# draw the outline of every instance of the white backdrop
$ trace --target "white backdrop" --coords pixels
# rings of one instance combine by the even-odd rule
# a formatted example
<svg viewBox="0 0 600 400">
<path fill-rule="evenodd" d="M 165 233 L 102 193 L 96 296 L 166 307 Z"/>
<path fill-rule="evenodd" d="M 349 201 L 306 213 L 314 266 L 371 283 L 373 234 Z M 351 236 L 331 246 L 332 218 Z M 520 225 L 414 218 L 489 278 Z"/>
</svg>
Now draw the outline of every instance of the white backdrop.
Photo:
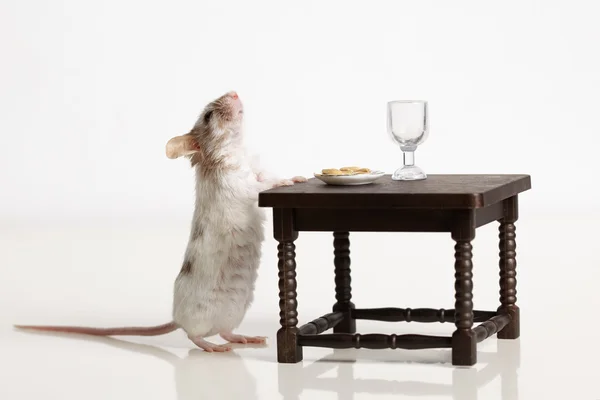
<svg viewBox="0 0 600 400">
<path fill-rule="evenodd" d="M 12 324 L 143 325 L 165 323 L 171 316 L 173 282 L 181 266 L 193 205 L 193 172 L 186 160 L 167 160 L 164 146 L 170 138 L 187 132 L 206 103 L 229 90 L 237 90 L 245 104 L 247 142 L 271 169 L 284 176 L 309 175 L 321 168 L 355 164 L 392 172 L 402 163 L 401 151 L 386 136 L 386 102 L 393 99 L 428 99 L 431 131 L 428 141 L 416 151 L 416 162 L 428 173 L 528 173 L 534 188 L 520 196 L 520 219 L 517 224 L 518 284 L 523 352 L 521 394 L 526 398 L 569 398 L 573 389 L 587 392 L 573 398 L 598 398 L 595 361 L 600 357 L 593 320 L 564 346 L 575 325 L 598 311 L 597 283 L 600 279 L 600 254 L 597 250 L 600 196 L 597 190 L 600 74 L 598 3 L 593 1 L 300 1 L 252 1 L 0 0 L 0 355 L 0 375 L 8 377 L 0 388 L 0 398 L 109 398 L 140 398 L 141 389 L 162 400 L 176 397 L 171 371 L 120 349 L 110 351 L 103 343 L 24 334 L 12 330 Z M 352 234 L 352 291 L 357 307 L 454 307 L 453 243 L 447 234 Z M 279 320 L 276 246 L 269 223 L 254 303 L 239 333 L 269 336 L 266 362 L 255 361 L 249 348 L 239 352 L 250 364 L 262 400 L 276 392 L 275 335 Z M 304 323 L 329 311 L 334 299 L 331 233 L 302 233 L 297 241 L 299 321 Z M 474 244 L 474 308 L 494 310 L 498 303 L 498 233 L 496 223 L 479 229 Z M 433 365 L 416 368 L 369 363 L 355 375 L 360 381 L 371 374 L 422 381 L 425 375 L 448 380 L 447 371 Z M 363 324 L 360 331 L 428 333 L 453 330 L 453 325 Z M 181 333 L 147 339 L 147 343 L 186 351 L 194 346 Z M 228 384 L 237 379 L 228 363 L 209 363 L 212 374 Z M 482 399 L 498 399 L 499 388 L 491 385 Z M 197 375 L 190 375 L 190 390 L 199 391 Z M 319 351 L 305 350 L 305 360 L 318 359 Z M 546 369 L 551 353 L 554 368 Z M 485 346 L 497 346 L 491 338 Z"/>
<path fill-rule="evenodd" d="M 428 141 L 416 152 L 416 162 L 429 173 L 531 173 L 534 189 L 522 197 L 523 210 L 559 211 L 571 205 L 590 208 L 599 204 L 599 192 L 588 186 L 598 172 L 596 136 L 599 130 L 600 55 L 593 43 L 600 33 L 595 17 L 598 6 L 588 1 L 505 1 L 501 3 L 473 1 L 326 1 L 285 2 L 273 1 L 158 2 L 154 1 L 32 1 L 2 0 L 0 31 L 1 54 L 0 73 L 1 95 L 0 218 L 21 223 L 28 220 L 38 224 L 45 220 L 189 218 L 193 203 L 192 172 L 186 160 L 168 161 L 163 150 L 168 138 L 188 131 L 204 104 L 228 90 L 237 90 L 245 104 L 248 143 L 259 152 L 264 163 L 285 175 L 305 174 L 330 166 L 358 164 L 391 172 L 402 163 L 400 150 L 388 140 L 385 128 L 385 103 L 392 99 L 425 99 L 430 101 L 431 131 Z"/>
</svg>

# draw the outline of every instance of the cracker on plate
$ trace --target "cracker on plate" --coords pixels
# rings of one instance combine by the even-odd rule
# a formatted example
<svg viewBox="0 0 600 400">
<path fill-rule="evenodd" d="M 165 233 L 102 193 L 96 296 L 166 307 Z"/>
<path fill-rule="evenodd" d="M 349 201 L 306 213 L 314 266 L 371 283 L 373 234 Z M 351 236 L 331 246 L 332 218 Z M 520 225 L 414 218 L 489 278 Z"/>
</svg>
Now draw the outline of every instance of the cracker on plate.
<svg viewBox="0 0 600 400">
<path fill-rule="evenodd" d="M 322 174 L 327 175 L 345 175 L 345 172 L 341 171 L 340 169 L 332 168 L 327 168 L 329 169 L 324 169 L 322 170 Z"/>
<path fill-rule="evenodd" d="M 331 168 L 323 169 L 322 172 L 323 175 L 345 175 L 343 176 L 362 174 L 367 174 L 372 171 L 368 168 L 361 167 L 355 166 L 349 166 L 336 169 L 338 168 Z"/>
</svg>

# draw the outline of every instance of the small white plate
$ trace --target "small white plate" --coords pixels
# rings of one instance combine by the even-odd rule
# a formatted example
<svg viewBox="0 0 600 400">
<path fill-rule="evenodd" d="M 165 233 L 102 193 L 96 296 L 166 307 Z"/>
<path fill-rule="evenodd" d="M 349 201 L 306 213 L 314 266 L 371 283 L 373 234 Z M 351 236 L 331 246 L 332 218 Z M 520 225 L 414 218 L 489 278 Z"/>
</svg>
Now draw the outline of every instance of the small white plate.
<svg viewBox="0 0 600 400">
<path fill-rule="evenodd" d="M 321 173 L 314 173 L 314 176 L 325 183 L 331 185 L 360 185 L 369 184 L 374 182 L 385 175 L 385 173 L 381 171 L 373 171 L 367 174 L 345 175 L 325 175 Z"/>
</svg>

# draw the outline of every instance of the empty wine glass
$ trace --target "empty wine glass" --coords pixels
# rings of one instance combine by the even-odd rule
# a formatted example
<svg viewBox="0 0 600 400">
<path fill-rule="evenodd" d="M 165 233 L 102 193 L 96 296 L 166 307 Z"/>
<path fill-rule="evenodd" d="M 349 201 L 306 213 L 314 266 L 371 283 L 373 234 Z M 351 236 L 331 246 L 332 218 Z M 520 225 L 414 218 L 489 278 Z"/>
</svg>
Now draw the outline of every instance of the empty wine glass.
<svg viewBox="0 0 600 400">
<path fill-rule="evenodd" d="M 403 167 L 396 170 L 392 176 L 392 180 L 419 180 L 426 179 L 427 175 L 419 167 L 414 164 L 414 153 L 419 145 L 423 143 L 427 138 L 428 134 L 428 121 L 427 102 L 415 100 L 389 101 L 387 106 L 388 116 L 388 132 L 396 143 L 399 144 L 403 154 Z"/>
</svg>

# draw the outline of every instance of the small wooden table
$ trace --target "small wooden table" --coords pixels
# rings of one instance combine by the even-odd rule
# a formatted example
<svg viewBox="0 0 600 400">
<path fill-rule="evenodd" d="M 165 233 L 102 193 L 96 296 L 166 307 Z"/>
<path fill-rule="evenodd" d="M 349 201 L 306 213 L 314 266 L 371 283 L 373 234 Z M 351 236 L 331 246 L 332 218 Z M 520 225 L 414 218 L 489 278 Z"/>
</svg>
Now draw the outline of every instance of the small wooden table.
<svg viewBox="0 0 600 400">
<path fill-rule="evenodd" d="M 495 334 L 502 339 L 515 339 L 519 337 L 519 308 L 516 304 L 516 258 L 515 223 L 518 218 L 518 194 L 531 188 L 530 175 L 431 175 L 424 181 L 393 181 L 389 175 L 372 184 L 360 186 L 329 186 L 314 178 L 305 183 L 268 190 L 259 194 L 259 206 L 273 208 L 274 237 L 278 241 L 280 316 L 281 327 L 277 333 L 278 363 L 295 363 L 303 360 L 302 347 L 394 349 L 452 348 L 452 365 L 469 366 L 477 363 L 477 343 Z M 449 232 L 455 243 L 455 308 L 447 310 L 396 308 L 359 309 L 351 301 L 350 241 L 348 236 L 350 231 L 393 232 Z M 295 241 L 300 231 L 326 231 L 333 232 L 336 301 L 331 312 L 298 328 L 296 281 Z M 473 311 L 472 290 L 472 244 L 476 229 L 493 221 L 499 221 L 500 305 L 496 311 Z M 407 335 L 363 334 L 356 333 L 356 319 L 387 321 L 442 322 L 454 322 L 456 329 L 451 337 L 408 334 Z M 322 333 L 333 328 L 333 334 Z"/>
</svg>

